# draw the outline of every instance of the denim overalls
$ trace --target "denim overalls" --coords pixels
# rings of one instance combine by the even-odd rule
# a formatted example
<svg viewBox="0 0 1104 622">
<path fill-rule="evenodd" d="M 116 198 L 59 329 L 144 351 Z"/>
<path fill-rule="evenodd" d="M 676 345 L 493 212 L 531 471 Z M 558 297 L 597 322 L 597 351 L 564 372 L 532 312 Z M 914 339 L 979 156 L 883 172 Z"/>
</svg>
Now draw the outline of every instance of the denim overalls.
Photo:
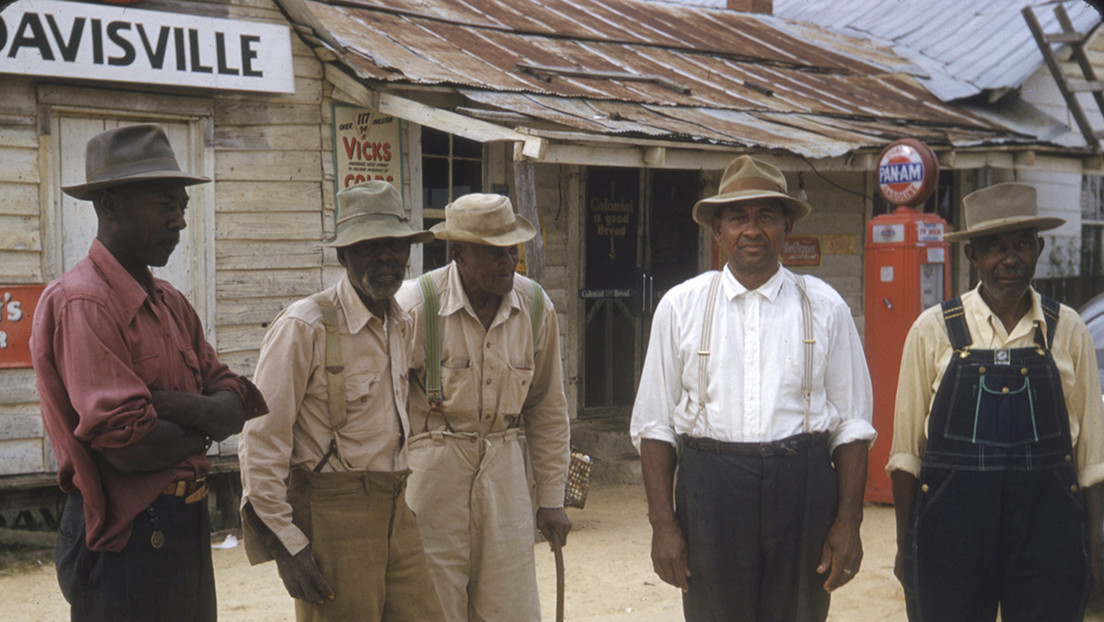
<svg viewBox="0 0 1104 622">
<path fill-rule="evenodd" d="M 1035 347 L 994 350 L 973 349 L 960 298 L 943 302 L 943 315 L 954 351 L 932 405 L 916 501 L 910 517 L 904 567 L 909 619 L 913 622 L 978 622 L 995 619 L 999 602 L 1003 622 L 1027 621 L 1054 622 L 1081 620 L 1090 580 L 1085 510 L 1072 453 L 1069 422 L 1059 373 L 1047 347 L 1054 335 L 1059 306 L 1053 299 L 1041 298 L 1047 326 L 1045 343 L 1037 326 Z"/>
</svg>

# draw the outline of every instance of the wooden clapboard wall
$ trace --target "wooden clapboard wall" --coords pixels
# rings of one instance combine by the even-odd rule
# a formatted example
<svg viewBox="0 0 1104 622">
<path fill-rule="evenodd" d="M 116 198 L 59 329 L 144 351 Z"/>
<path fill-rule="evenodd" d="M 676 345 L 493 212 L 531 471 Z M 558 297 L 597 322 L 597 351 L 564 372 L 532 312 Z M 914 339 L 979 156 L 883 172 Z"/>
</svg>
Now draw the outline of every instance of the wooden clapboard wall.
<svg viewBox="0 0 1104 622">
<path fill-rule="evenodd" d="M 223 360 L 239 373 L 252 374 L 265 327 L 284 306 L 323 287 L 323 256 L 319 245 L 329 217 L 322 202 L 332 205 L 329 105 L 324 99 L 321 63 L 292 30 L 295 94 L 280 94 L 171 89 L 163 86 L 103 84 L 6 75 L 0 101 L 0 272 L 0 284 L 46 283 L 62 273 L 58 207 L 62 200 L 58 170 L 62 161 L 55 132 L 69 119 L 126 123 L 152 120 L 186 126 L 183 140 L 193 141 L 192 170 L 212 178 L 215 183 L 194 189 L 188 215 L 189 227 L 197 227 L 204 253 L 196 258 L 193 298 L 204 311 L 206 330 Z M 43 430 L 31 369 L 0 369 L 0 476 L 9 481 L 57 469 Z M 271 0 L 150 1 L 141 8 L 282 24 L 288 22 Z M 231 438 L 214 452 L 236 454 L 236 442 Z M 76 160 L 84 161 L 82 145 Z"/>
</svg>

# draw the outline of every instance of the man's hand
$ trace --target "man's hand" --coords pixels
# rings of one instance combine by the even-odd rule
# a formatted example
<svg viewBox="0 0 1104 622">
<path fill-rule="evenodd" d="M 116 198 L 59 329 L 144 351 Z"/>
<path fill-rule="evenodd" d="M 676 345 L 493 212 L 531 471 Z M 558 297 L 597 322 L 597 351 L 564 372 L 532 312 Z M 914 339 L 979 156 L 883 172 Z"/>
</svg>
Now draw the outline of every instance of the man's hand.
<svg viewBox="0 0 1104 622">
<path fill-rule="evenodd" d="M 838 518 L 831 527 L 824 544 L 820 563 L 817 568 L 817 574 L 829 573 L 824 585 L 825 591 L 831 592 L 852 580 L 859 570 L 863 555 L 860 533 L 860 522 L 850 521 L 842 521 Z"/>
<path fill-rule="evenodd" d="M 334 599 L 334 593 L 322 575 L 313 556 L 310 544 L 293 556 L 281 555 L 276 558 L 279 574 L 290 596 L 297 599 L 301 599 L 316 604 L 321 604 L 327 599 Z"/>
<path fill-rule="evenodd" d="M 567 536 L 573 526 L 563 507 L 555 508 L 540 507 L 537 511 L 536 516 L 536 525 L 541 534 L 551 543 L 553 542 L 552 536 L 553 532 L 558 536 L 561 547 L 566 545 Z"/>
<path fill-rule="evenodd" d="M 654 571 L 664 582 L 679 588 L 685 592 L 689 591 L 689 582 L 690 572 L 688 564 L 688 548 L 686 539 L 679 526 L 675 520 L 658 524 L 651 525 L 653 530 L 651 555 Z"/>
<path fill-rule="evenodd" d="M 190 426 L 200 430 L 214 440 L 220 442 L 232 435 L 240 432 L 246 419 L 246 413 L 239 397 L 230 391 L 221 391 L 209 396 L 194 393 L 154 390 L 151 394 L 151 402 L 159 416 L 180 425 Z"/>
</svg>

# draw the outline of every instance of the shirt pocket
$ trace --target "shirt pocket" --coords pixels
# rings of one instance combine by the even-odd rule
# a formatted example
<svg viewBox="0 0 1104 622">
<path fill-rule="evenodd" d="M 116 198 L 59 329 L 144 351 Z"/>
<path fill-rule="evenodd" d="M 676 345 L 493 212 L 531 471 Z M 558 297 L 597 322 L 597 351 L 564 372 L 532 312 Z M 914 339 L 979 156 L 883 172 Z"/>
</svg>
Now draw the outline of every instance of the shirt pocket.
<svg viewBox="0 0 1104 622">
<path fill-rule="evenodd" d="M 479 403 L 478 396 L 479 387 L 478 378 L 474 369 L 469 365 L 461 367 L 441 367 L 441 382 L 444 400 L 442 406 L 443 410 L 449 415 L 476 416 Z"/>
<path fill-rule="evenodd" d="M 523 408 L 531 387 L 534 371 L 532 367 L 519 367 L 511 366 L 505 370 L 501 377 L 499 385 L 500 402 L 499 413 L 506 415 L 519 415 Z"/>
<path fill-rule="evenodd" d="M 132 369 L 141 381 L 151 390 L 163 388 L 158 383 L 161 373 L 162 364 L 160 355 L 154 353 L 140 353 L 132 359 Z"/>
<path fill-rule="evenodd" d="M 347 422 L 342 432 L 347 434 L 358 433 L 370 433 L 374 431 L 382 431 L 385 425 L 385 417 L 394 416 L 394 405 L 380 401 L 382 374 L 370 372 L 356 372 L 350 373 L 347 369 L 344 380 L 347 416 Z"/>
</svg>

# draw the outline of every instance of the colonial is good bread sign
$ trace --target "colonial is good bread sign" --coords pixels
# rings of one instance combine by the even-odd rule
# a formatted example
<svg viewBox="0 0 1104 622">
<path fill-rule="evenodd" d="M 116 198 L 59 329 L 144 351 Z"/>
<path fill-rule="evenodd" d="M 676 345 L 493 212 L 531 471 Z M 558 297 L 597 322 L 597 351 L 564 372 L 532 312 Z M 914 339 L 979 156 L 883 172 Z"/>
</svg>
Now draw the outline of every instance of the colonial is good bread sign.
<svg viewBox="0 0 1104 622">
<path fill-rule="evenodd" d="M 288 26 L 95 4 L 49 0 L 17 0 L 0 12 L 0 73 L 185 86 L 214 89 L 294 93 L 290 37 Z"/>
</svg>

